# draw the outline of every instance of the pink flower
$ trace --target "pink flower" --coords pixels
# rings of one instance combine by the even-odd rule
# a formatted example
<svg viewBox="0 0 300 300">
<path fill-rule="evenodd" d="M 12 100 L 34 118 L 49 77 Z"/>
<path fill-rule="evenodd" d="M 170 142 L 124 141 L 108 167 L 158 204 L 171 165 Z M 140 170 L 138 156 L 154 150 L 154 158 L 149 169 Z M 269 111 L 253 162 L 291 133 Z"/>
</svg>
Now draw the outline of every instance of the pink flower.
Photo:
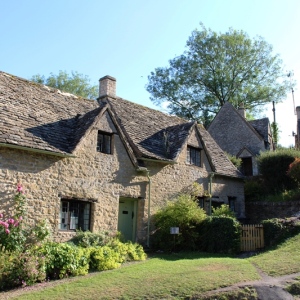
<svg viewBox="0 0 300 300">
<path fill-rule="evenodd" d="M 17 220 L 14 224 L 14 227 L 16 227 L 20 224 L 19 223 Z"/>
<path fill-rule="evenodd" d="M 19 221 L 22 221 L 23 219 L 23 217 L 21 215 L 19 218 Z"/>
<path fill-rule="evenodd" d="M 11 230 L 7 229 L 4 231 L 8 234 L 11 232 L 9 231 Z"/>
<path fill-rule="evenodd" d="M 0 218 L 3 218 L 3 214 L 1 212 L 0 214 Z"/>
<path fill-rule="evenodd" d="M 21 184 L 17 184 L 17 192 L 22 192 L 23 190 L 23 188 Z"/>
<path fill-rule="evenodd" d="M 15 222 L 15 220 L 11 218 L 7 220 L 7 223 L 10 224 L 14 224 Z"/>
</svg>

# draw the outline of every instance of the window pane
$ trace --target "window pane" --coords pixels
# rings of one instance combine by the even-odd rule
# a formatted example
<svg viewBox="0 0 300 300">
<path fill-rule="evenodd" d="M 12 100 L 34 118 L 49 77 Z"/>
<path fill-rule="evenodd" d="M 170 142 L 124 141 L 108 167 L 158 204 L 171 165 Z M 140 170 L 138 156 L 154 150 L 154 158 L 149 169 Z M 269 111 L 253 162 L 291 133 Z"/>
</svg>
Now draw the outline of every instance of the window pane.
<svg viewBox="0 0 300 300">
<path fill-rule="evenodd" d="M 107 134 L 100 132 L 98 133 L 97 150 L 97 151 L 108 154 L 111 154 L 111 141 L 112 137 L 111 134 Z"/>
<path fill-rule="evenodd" d="M 60 222 L 59 229 L 64 230 L 75 230 L 79 229 L 84 230 L 89 230 L 90 226 L 90 211 L 91 203 L 87 202 L 73 200 L 69 200 L 67 201 L 65 200 L 61 202 L 60 218 Z"/>
<path fill-rule="evenodd" d="M 201 165 L 201 153 L 200 149 L 195 148 L 191 147 L 187 147 L 187 163 L 189 163 L 200 167 Z"/>
</svg>

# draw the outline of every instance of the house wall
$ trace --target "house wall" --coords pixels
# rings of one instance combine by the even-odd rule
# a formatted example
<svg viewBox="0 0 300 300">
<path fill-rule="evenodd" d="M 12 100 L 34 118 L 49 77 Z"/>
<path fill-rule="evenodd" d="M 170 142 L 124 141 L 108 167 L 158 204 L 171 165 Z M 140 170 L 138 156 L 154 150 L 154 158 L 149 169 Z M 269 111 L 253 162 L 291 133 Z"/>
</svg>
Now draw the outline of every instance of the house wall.
<svg viewBox="0 0 300 300">
<path fill-rule="evenodd" d="M 138 200 L 137 239 L 142 242 L 146 239 L 147 228 L 149 189 L 149 182 L 145 173 L 137 172 L 129 157 L 125 148 L 107 112 L 93 127 L 84 138 L 74 153 L 76 158 L 64 158 L 7 148 L 0 148 L 0 211 L 11 210 L 13 204 L 12 200 L 15 193 L 16 185 L 19 181 L 24 187 L 28 201 L 27 209 L 29 223 L 34 224 L 36 220 L 48 219 L 51 226 L 56 240 L 63 241 L 70 239 L 74 234 L 73 232 L 58 231 L 60 204 L 61 198 L 77 198 L 92 201 L 91 230 L 95 231 L 108 230 L 117 231 L 119 198 L 124 197 L 134 198 Z M 186 163 L 186 144 L 177 160 L 177 164 L 166 164 L 145 161 L 145 165 L 149 171 L 151 183 L 150 199 L 151 207 L 151 216 L 158 209 L 166 204 L 167 200 L 173 199 L 177 195 L 188 190 L 195 181 L 201 184 L 205 190 L 209 190 L 209 174 L 211 170 L 209 163 L 204 151 L 202 151 L 202 167 L 193 166 Z M 213 179 L 213 194 L 228 203 L 228 196 L 234 196 L 237 200 L 238 216 L 244 216 L 244 202 L 243 183 L 239 180 L 215 175 Z M 98 130 L 114 133 L 114 141 L 113 154 L 105 154 L 96 151 Z M 187 143 L 201 146 L 199 138 L 194 132 Z"/>
</svg>

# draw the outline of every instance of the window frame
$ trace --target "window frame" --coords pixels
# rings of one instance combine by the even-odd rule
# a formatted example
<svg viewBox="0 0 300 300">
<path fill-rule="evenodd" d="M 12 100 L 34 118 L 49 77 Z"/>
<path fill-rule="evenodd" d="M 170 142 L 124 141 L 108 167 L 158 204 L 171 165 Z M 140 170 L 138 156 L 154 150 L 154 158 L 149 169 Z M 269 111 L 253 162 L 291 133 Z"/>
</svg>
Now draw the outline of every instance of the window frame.
<svg viewBox="0 0 300 300">
<path fill-rule="evenodd" d="M 91 231 L 91 217 L 92 203 L 88 201 L 83 201 L 79 199 L 75 199 L 61 198 L 60 205 L 58 231 L 64 231 L 73 232 L 77 230 L 87 231 Z M 74 211 L 74 207 L 76 210 L 76 204 L 78 209 L 77 214 Z M 63 211 L 66 207 L 65 204 L 67 204 L 67 211 Z M 63 221 L 66 217 L 68 221 Z M 71 209 L 70 206 L 74 206 Z M 87 207 L 85 207 L 88 206 L 88 210 Z"/>
<path fill-rule="evenodd" d="M 202 167 L 202 150 L 203 149 L 188 145 L 187 147 L 186 162 L 187 164 L 192 165 L 199 167 Z M 199 162 L 197 165 L 197 157 L 195 156 L 198 152 L 199 156 Z"/>
<path fill-rule="evenodd" d="M 98 153 L 99 152 L 105 154 L 113 154 L 113 133 L 106 132 L 104 131 L 98 130 L 97 139 L 97 145 L 96 149 Z M 109 150 L 105 149 L 107 148 L 107 143 L 106 139 L 109 138 Z M 102 136 L 102 141 L 105 141 L 101 143 L 100 142 L 100 136 Z M 99 148 L 101 147 L 102 149 Z"/>
</svg>

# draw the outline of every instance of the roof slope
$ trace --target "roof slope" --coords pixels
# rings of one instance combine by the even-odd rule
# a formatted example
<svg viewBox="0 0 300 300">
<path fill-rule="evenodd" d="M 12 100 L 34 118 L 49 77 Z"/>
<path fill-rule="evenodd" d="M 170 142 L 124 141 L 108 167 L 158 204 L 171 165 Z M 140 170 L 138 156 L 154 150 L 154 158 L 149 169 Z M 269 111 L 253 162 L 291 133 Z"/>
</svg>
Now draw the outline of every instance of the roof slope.
<svg viewBox="0 0 300 300">
<path fill-rule="evenodd" d="M 222 150 L 211 136 L 208 131 L 204 129 L 203 125 L 198 125 L 198 130 L 199 130 L 202 141 L 203 144 L 209 154 L 210 163 L 211 163 L 214 172 L 215 172 L 222 175 L 236 177 L 244 177 L 231 162 L 227 156 Z"/>
<path fill-rule="evenodd" d="M 127 133 L 132 142 L 136 147 L 135 151 L 142 157 L 171 161 L 176 159 L 182 149 L 183 145 L 189 136 L 192 130 L 196 126 L 205 150 L 214 172 L 222 175 L 236 177 L 242 177 L 242 175 L 230 161 L 208 132 L 204 128 L 201 124 L 197 126 L 195 122 L 190 122 L 175 116 L 171 116 L 155 110 L 125 100 L 120 98 L 115 99 L 109 98 L 108 101 L 112 109 L 116 115 L 121 128 Z"/>
<path fill-rule="evenodd" d="M 262 136 L 265 141 L 269 141 L 269 130 L 268 132 L 269 124 L 269 119 L 267 118 L 264 118 L 260 119 L 252 120 L 248 121 L 251 126 Z"/>
<path fill-rule="evenodd" d="M 35 149 L 58 155 L 71 155 L 80 142 L 105 110 L 109 112 L 119 131 L 124 144 L 134 163 L 139 159 L 147 158 L 169 162 L 175 162 L 192 130 L 197 127 L 195 122 L 190 122 L 175 116 L 171 116 L 156 110 L 139 105 L 120 98 L 104 98 L 100 105 L 97 101 L 85 99 L 69 94 L 4 73 L 0 71 L 0 144 Z M 231 163 L 209 134 L 203 127 L 198 127 L 198 132 L 204 146 L 206 153 L 214 171 L 220 174 L 239 177 L 241 175 Z"/>
<path fill-rule="evenodd" d="M 127 134 L 135 148 L 135 151 L 138 156 L 143 157 L 169 161 L 172 161 L 176 159 L 180 151 L 183 144 L 189 135 L 191 127 L 194 125 L 194 122 L 187 122 L 187 121 L 175 116 L 171 116 L 156 110 L 119 98 L 115 99 L 109 98 L 108 102 L 112 110 L 115 114 L 120 126 Z"/>
<path fill-rule="evenodd" d="M 62 154 L 71 153 L 89 123 L 99 112 L 99 106 L 96 101 L 83 99 L 60 91 L 13 76 L 0 71 L 0 143 L 8 144 L 53 152 Z M 85 126 L 81 126 L 80 116 L 84 116 L 84 122 Z"/>
</svg>

